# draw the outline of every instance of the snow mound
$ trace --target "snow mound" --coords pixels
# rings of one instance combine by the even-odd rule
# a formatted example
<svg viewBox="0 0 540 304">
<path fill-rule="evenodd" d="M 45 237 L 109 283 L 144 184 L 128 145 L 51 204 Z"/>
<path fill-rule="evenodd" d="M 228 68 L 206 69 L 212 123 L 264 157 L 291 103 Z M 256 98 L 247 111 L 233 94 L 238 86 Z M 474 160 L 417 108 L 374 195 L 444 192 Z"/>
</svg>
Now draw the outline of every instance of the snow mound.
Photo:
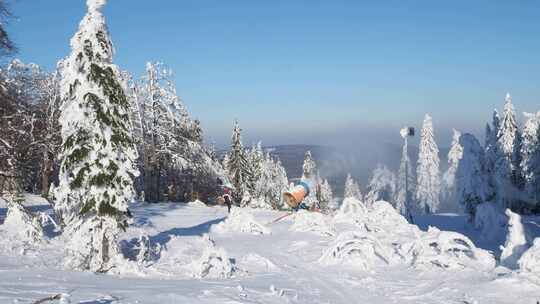
<svg viewBox="0 0 540 304">
<path fill-rule="evenodd" d="M 372 222 L 377 223 L 382 226 L 387 226 L 392 227 L 402 225 L 409 225 L 408 221 L 400 214 L 398 212 L 391 204 L 385 201 L 378 201 L 373 204 L 373 209 L 370 213 L 369 218 Z"/>
<path fill-rule="evenodd" d="M 248 211 L 242 208 L 232 208 L 230 213 L 226 220 L 216 225 L 212 226 L 212 232 L 222 233 L 229 232 L 238 232 L 256 234 L 271 234 L 271 230 L 263 225 L 257 222 L 254 218 L 252 214 Z"/>
<path fill-rule="evenodd" d="M 199 200 L 196 200 L 188 203 L 189 206 L 198 207 L 207 207 L 207 205 L 203 202 Z"/>
<path fill-rule="evenodd" d="M 520 259 L 518 261 L 519 268 L 522 272 L 534 274 L 540 277 L 540 238 L 536 238 L 532 246 L 528 250 L 524 252 Z"/>
<path fill-rule="evenodd" d="M 243 270 L 250 272 L 259 272 L 263 273 L 272 272 L 276 272 L 280 271 L 279 267 L 266 258 L 257 254 L 253 253 L 249 253 L 241 258 L 239 263 Z"/>
<path fill-rule="evenodd" d="M 470 239 L 463 235 L 455 232 L 441 231 L 436 228 L 430 227 L 426 233 L 421 234 L 419 238 L 414 241 L 401 246 L 400 251 L 403 256 L 409 259 L 412 266 L 420 268 L 429 268 L 436 267 L 444 269 L 461 269 L 465 268 L 482 269 L 491 269 L 495 267 L 495 262 L 494 258 L 491 254 L 484 250 L 477 248 Z"/>
<path fill-rule="evenodd" d="M 364 270 L 369 270 L 376 265 L 388 265 L 393 263 L 396 259 L 393 248 L 389 246 L 385 246 L 374 237 L 367 234 L 362 234 L 352 231 L 348 231 L 340 234 L 328 249 L 325 250 L 319 261 L 322 265 L 328 266 L 342 264 L 354 266 Z"/>
<path fill-rule="evenodd" d="M 354 198 L 346 198 L 340 207 L 335 214 L 334 219 L 337 222 L 348 222 L 357 220 L 362 217 L 367 213 L 367 209 L 362 202 Z"/>
<path fill-rule="evenodd" d="M 334 236 L 336 233 L 335 228 L 329 217 L 321 213 L 316 212 L 312 212 L 301 210 L 293 215 L 294 221 L 293 225 L 290 227 L 289 231 L 304 232 L 313 232 L 323 236 Z"/>
<path fill-rule="evenodd" d="M 501 265 L 502 265 L 511 269 L 515 269 L 518 268 L 518 260 L 522 255 L 528 248 L 524 227 L 521 220 L 521 216 L 507 209 L 505 213 L 508 218 L 508 232 L 506 238 L 505 244 L 501 248 L 502 252 L 500 257 Z"/>
<path fill-rule="evenodd" d="M 44 235 L 40 218 L 32 215 L 24 209 L 24 207 L 17 203 L 10 203 L 8 209 L 6 218 L 3 225 L 0 228 L 5 231 L 7 235 L 22 241 L 31 243 L 38 242 L 43 239 Z"/>
<path fill-rule="evenodd" d="M 173 236 L 167 243 L 161 251 L 161 255 L 154 265 L 149 268 L 149 272 L 154 274 L 158 277 L 170 277 L 175 278 L 179 276 L 185 276 L 197 278 L 214 278 L 218 279 L 229 278 L 238 270 L 224 249 L 216 247 L 215 243 L 206 234 L 200 237 Z"/>
<path fill-rule="evenodd" d="M 189 265 L 192 271 L 194 277 L 201 278 L 207 278 L 224 279 L 232 277 L 236 269 L 236 267 L 229 258 L 226 252 L 223 248 L 217 248 L 212 240 L 206 235 L 203 238 L 205 243 L 207 244 L 200 258 Z"/>
<path fill-rule="evenodd" d="M 475 229 L 479 230 L 481 237 L 487 241 L 494 242 L 501 244 L 504 242 L 504 237 L 506 234 L 506 229 L 508 221 L 508 217 L 503 213 L 501 209 L 497 207 L 494 203 L 489 202 L 485 202 L 477 206 L 474 221 L 474 225 Z"/>
</svg>

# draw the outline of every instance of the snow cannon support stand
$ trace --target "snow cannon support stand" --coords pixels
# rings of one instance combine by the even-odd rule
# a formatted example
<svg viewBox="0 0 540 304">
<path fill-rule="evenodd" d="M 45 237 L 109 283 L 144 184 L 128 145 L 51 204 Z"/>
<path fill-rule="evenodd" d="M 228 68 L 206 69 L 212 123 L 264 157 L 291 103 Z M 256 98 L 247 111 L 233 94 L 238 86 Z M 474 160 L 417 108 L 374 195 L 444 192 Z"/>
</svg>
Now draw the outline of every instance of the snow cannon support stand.
<svg viewBox="0 0 540 304">
<path fill-rule="evenodd" d="M 305 181 L 300 181 L 289 191 L 284 192 L 283 196 L 285 203 L 291 207 L 293 211 L 297 211 L 301 209 L 309 210 L 309 207 L 303 202 L 304 198 L 308 196 L 310 192 L 310 186 Z"/>
</svg>

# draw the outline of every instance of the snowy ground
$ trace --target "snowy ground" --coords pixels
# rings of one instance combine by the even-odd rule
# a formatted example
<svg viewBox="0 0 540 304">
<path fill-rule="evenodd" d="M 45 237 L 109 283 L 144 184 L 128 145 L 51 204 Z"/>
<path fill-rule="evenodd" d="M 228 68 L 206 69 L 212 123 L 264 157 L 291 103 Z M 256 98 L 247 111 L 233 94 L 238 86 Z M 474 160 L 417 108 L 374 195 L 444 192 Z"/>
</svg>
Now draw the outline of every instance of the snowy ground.
<svg viewBox="0 0 540 304">
<path fill-rule="evenodd" d="M 253 217 L 243 221 L 232 218 L 227 222 L 226 208 L 204 206 L 193 204 L 161 204 L 157 205 L 138 205 L 133 208 L 134 224 L 123 237 L 123 245 L 126 255 L 133 256 L 133 246 L 141 234 L 148 235 L 151 245 L 163 247 L 159 254 L 142 267 L 127 267 L 114 276 L 62 270 L 62 238 L 49 229 L 49 240 L 44 244 L 34 247 L 5 243 L 0 249 L 0 303 L 32 303 L 38 299 L 59 293 L 70 294 L 71 303 L 337 303 L 528 303 L 535 304 L 540 298 L 540 281 L 533 276 L 512 272 L 503 267 L 481 269 L 474 268 L 444 269 L 437 267 L 414 267 L 407 263 L 372 264 L 367 270 L 355 263 L 330 263 L 327 253 L 332 246 L 339 243 L 340 232 L 361 230 L 358 226 L 323 217 L 287 218 L 272 225 L 264 225 L 284 212 L 249 210 Z M 204 250 L 209 241 L 200 236 L 208 234 L 215 244 L 217 252 L 226 253 L 234 270 L 228 278 L 201 278 L 192 262 L 205 257 Z M 474 231 L 468 229 L 463 217 L 447 215 L 418 218 L 420 228 L 426 231 L 428 225 L 436 225 L 443 229 L 467 233 Z M 5 216 L 5 207 L 0 205 L 0 223 Z M 45 206 L 34 203 L 34 210 L 48 210 Z M 230 269 L 216 267 L 217 275 Z M 494 249 L 495 244 L 482 244 L 488 249 Z M 478 237 L 471 233 L 470 237 L 474 242 Z M 5 241 L 7 237 L 0 232 L 0 237 Z"/>
</svg>

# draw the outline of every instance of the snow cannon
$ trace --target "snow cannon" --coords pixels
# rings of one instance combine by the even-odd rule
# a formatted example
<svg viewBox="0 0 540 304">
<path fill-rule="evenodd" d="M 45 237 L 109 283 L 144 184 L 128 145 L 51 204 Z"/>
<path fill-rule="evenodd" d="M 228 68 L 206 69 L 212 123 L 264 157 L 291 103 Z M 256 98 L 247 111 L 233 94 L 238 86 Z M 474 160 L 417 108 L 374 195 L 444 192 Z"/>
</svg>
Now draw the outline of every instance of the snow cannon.
<svg viewBox="0 0 540 304">
<path fill-rule="evenodd" d="M 305 197 L 309 195 L 310 191 L 310 187 L 309 186 L 306 182 L 300 181 L 289 191 L 284 192 L 283 197 L 287 205 L 294 209 L 298 207 Z"/>
</svg>

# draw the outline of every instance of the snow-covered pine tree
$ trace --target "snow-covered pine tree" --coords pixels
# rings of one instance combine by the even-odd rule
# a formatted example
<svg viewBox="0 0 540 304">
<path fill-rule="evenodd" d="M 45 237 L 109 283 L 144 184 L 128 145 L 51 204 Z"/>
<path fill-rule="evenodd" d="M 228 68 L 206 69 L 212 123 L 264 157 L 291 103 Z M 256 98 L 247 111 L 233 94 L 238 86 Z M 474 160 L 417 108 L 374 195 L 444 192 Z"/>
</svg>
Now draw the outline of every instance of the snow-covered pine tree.
<svg viewBox="0 0 540 304">
<path fill-rule="evenodd" d="M 496 187 L 498 201 L 501 206 L 516 209 L 520 208 L 517 197 L 520 191 L 519 189 L 522 185 L 520 168 L 521 156 L 520 158 L 521 142 L 521 135 L 517 123 L 514 108 L 510 94 L 506 94 L 504 109 L 497 135 L 496 148 L 497 154 L 494 165 L 494 180 Z"/>
<path fill-rule="evenodd" d="M 470 134 L 464 134 L 460 136 L 459 143 L 462 150 L 455 176 L 456 200 L 467 214 L 470 216 L 470 220 L 474 219 L 476 211 L 476 206 L 486 201 L 489 191 L 489 187 L 485 170 L 484 150 L 476 138 Z"/>
<path fill-rule="evenodd" d="M 417 211 L 428 213 L 433 213 L 437 211 L 440 203 L 440 192 L 441 188 L 440 181 L 440 171 L 439 167 L 440 163 L 438 146 L 435 141 L 432 120 L 432 118 L 426 113 L 421 132 L 418 163 L 417 168 L 416 201 L 418 207 Z"/>
<path fill-rule="evenodd" d="M 540 141 L 538 137 L 538 133 L 540 129 L 540 112 L 536 113 L 524 113 L 526 120 L 523 130 L 521 153 L 521 168 L 524 180 L 524 187 L 526 194 L 528 197 L 527 202 L 528 204 L 527 209 L 534 209 L 540 196 L 536 196 L 537 194 L 535 190 L 538 186 L 537 182 L 539 178 L 537 175 L 540 170 L 538 167 L 540 164 Z"/>
<path fill-rule="evenodd" d="M 251 177 L 251 172 L 250 168 L 243 145 L 241 135 L 241 130 L 237 121 L 235 121 L 231 141 L 231 150 L 228 156 L 229 157 L 227 170 L 233 186 L 234 187 L 233 194 L 233 199 L 237 204 L 241 202 L 245 192 L 249 189 L 249 184 Z"/>
<path fill-rule="evenodd" d="M 255 192 L 257 182 L 261 177 L 265 159 L 264 153 L 262 148 L 262 144 L 263 143 L 259 142 L 253 146 L 247 153 L 247 157 L 250 173 L 250 179 L 247 184 L 248 185 L 248 189 L 251 193 Z"/>
<path fill-rule="evenodd" d="M 360 190 L 360 188 L 358 184 L 352 177 L 350 173 L 349 173 L 346 178 L 344 189 L 344 198 L 354 198 L 358 200 L 363 201 L 363 196 Z"/>
<path fill-rule="evenodd" d="M 396 182 L 396 189 L 393 193 L 395 197 L 394 200 L 394 206 L 399 213 L 409 219 L 410 219 L 413 206 L 414 206 L 415 181 L 413 173 L 413 167 L 408 154 L 408 139 L 409 138 L 405 137 L 402 152 L 402 156 Z"/>
<path fill-rule="evenodd" d="M 443 203 L 448 207 L 454 207 L 451 205 L 455 204 L 456 198 L 455 177 L 463 151 L 463 147 L 459 143 L 461 135 L 461 132 L 453 128 L 453 137 L 450 149 L 448 155 L 448 160 L 449 166 L 447 170 L 443 175 L 442 182 L 441 198 Z"/>
<path fill-rule="evenodd" d="M 319 196 L 320 200 L 319 205 L 321 212 L 326 214 L 330 212 L 331 207 L 333 199 L 333 192 L 329 183 L 327 179 L 323 179 L 325 180 L 320 184 L 319 190 L 320 192 Z"/>
<path fill-rule="evenodd" d="M 394 199 L 396 196 L 396 177 L 394 173 L 384 166 L 380 165 L 373 170 L 371 178 L 368 185 L 368 192 L 365 198 L 365 202 L 367 206 L 372 206 L 376 202 L 382 200 L 393 204 L 396 209 L 400 210 L 398 206 L 396 206 Z"/>
<path fill-rule="evenodd" d="M 485 146 L 486 166 L 489 175 L 493 175 L 495 162 L 498 155 L 497 148 L 497 137 L 499 132 L 500 126 L 500 117 L 498 111 L 495 109 L 493 113 L 492 120 L 492 125 L 486 124 Z"/>
<path fill-rule="evenodd" d="M 267 208 L 278 209 L 282 204 L 282 194 L 288 187 L 288 181 L 285 169 L 284 168 L 279 160 L 275 160 L 268 152 L 264 157 L 264 161 L 262 165 L 261 176 L 257 181 L 254 195 L 256 198 L 255 200 L 256 204 L 251 207 Z"/>
<path fill-rule="evenodd" d="M 536 147 L 533 151 L 531 158 L 531 167 L 533 168 L 529 177 L 530 178 L 529 187 L 530 194 L 536 202 L 535 213 L 540 213 L 540 125 L 537 131 L 537 142 Z"/>
<path fill-rule="evenodd" d="M 320 180 L 318 171 L 316 163 L 312 156 L 311 151 L 306 151 L 302 168 L 303 168 L 302 180 L 310 185 L 311 190 L 308 196 L 304 199 L 304 203 L 309 206 L 313 206 L 314 204 L 317 208 L 319 204 L 317 197 L 317 192 L 320 191 Z"/>
<path fill-rule="evenodd" d="M 303 174 L 302 179 L 309 179 L 313 178 L 316 174 L 317 168 L 316 164 L 312 156 L 311 151 L 307 150 L 309 151 L 306 151 L 302 168 L 303 170 Z"/>
<path fill-rule="evenodd" d="M 101 9 L 106 4 L 106 0 L 87 0 L 88 11 L 80 24 L 79 29 L 71 41 L 72 54 L 64 61 L 65 66 L 62 72 L 61 91 L 64 99 L 60 116 L 62 137 L 61 162 L 58 187 L 54 192 L 56 200 L 55 208 L 61 216 L 69 237 L 66 266 L 76 269 L 85 269 L 98 272 L 107 271 L 113 267 L 119 252 L 117 239 L 120 232 L 127 227 L 127 218 L 128 204 L 133 198 L 133 179 L 138 173 L 134 165 L 137 156 L 132 137 L 129 113 L 129 104 L 119 79 L 119 71 L 112 62 L 113 48 Z"/>
</svg>

